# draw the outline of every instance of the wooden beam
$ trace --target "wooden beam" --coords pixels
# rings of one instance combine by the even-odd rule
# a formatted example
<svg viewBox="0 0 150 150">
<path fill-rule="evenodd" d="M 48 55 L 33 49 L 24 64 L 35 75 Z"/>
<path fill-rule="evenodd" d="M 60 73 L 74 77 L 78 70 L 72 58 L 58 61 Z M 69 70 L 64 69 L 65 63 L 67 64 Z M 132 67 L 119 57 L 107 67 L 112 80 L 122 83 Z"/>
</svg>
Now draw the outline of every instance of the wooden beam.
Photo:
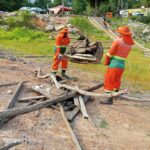
<svg viewBox="0 0 150 150">
<path fill-rule="evenodd" d="M 78 96 L 76 97 L 74 97 L 73 100 L 74 100 L 74 104 L 75 106 L 79 106 L 80 104 L 79 105 L 79 100 Z"/>
<path fill-rule="evenodd" d="M 82 114 L 84 118 L 88 119 L 88 114 L 83 100 L 82 96 L 79 96 L 80 107 Z"/>
<path fill-rule="evenodd" d="M 73 131 L 73 130 L 70 125 L 67 119 L 66 118 L 65 113 L 61 104 L 59 104 L 61 114 L 66 125 L 71 135 L 73 141 L 77 149 L 78 150 L 82 150 L 82 149 L 76 136 L 74 132 Z"/>
<path fill-rule="evenodd" d="M 0 147 L 0 150 L 9 150 L 9 149 L 22 143 L 23 142 L 14 142 L 16 143 L 12 143 L 2 146 L 4 147 Z"/>
<path fill-rule="evenodd" d="M 22 80 L 17 86 L 16 90 L 13 95 L 11 99 L 10 100 L 9 105 L 8 103 L 7 109 L 10 109 L 14 107 L 15 103 L 17 100 L 17 98 L 22 87 L 23 83 Z"/>
<path fill-rule="evenodd" d="M 75 107 L 74 110 L 68 112 L 67 115 L 67 119 L 70 121 L 72 121 L 80 111 L 80 107 L 78 106 L 79 107 Z M 89 96 L 85 96 L 84 95 L 83 100 L 85 104 L 89 101 L 90 97 Z"/>
</svg>

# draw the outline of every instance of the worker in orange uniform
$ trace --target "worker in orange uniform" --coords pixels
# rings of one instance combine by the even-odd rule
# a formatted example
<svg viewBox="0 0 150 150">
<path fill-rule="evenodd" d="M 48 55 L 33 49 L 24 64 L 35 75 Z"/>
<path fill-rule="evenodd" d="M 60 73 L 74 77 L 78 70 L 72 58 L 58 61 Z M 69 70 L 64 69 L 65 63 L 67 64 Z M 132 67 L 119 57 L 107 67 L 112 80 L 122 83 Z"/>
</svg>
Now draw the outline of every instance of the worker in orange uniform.
<svg viewBox="0 0 150 150">
<path fill-rule="evenodd" d="M 104 86 L 105 92 L 111 93 L 112 92 L 118 92 L 120 88 L 121 82 L 121 78 L 124 71 L 125 65 L 125 61 L 128 56 L 129 52 L 130 52 L 132 47 L 134 43 L 133 39 L 132 38 L 132 34 L 128 26 L 121 26 L 116 30 L 119 34 L 119 38 L 115 40 L 112 44 L 111 48 L 108 51 L 107 55 L 106 55 L 104 64 L 109 66 L 106 72 L 104 82 Z M 103 104 L 113 104 L 113 98 L 109 98 L 108 100 L 100 102 Z"/>
<path fill-rule="evenodd" d="M 68 61 L 66 56 L 65 55 L 66 50 L 67 46 L 70 42 L 70 38 L 68 37 L 68 33 L 69 33 L 67 28 L 63 28 L 65 29 L 62 29 L 59 33 L 56 38 L 55 49 L 55 53 L 52 65 L 52 73 L 56 74 L 58 71 L 59 64 L 61 63 L 62 74 L 61 72 L 62 77 L 69 78 L 66 74 L 66 72 L 68 65 Z"/>
</svg>

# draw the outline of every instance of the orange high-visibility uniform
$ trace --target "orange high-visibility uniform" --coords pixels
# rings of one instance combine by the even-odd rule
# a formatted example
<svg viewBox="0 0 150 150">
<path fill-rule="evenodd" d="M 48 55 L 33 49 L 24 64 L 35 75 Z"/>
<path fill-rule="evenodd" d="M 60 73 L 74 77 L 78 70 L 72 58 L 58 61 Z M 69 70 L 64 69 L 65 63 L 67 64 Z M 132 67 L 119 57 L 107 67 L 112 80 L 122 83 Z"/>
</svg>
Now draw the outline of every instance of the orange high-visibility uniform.
<svg viewBox="0 0 150 150">
<path fill-rule="evenodd" d="M 68 66 L 68 61 L 66 56 L 64 56 L 65 50 L 66 52 L 66 46 L 70 43 L 70 39 L 67 35 L 67 37 L 63 37 L 64 32 L 61 31 L 56 38 L 55 49 L 55 54 L 53 60 L 52 66 L 52 70 L 53 72 L 57 72 L 58 70 L 59 65 L 61 62 L 61 66 L 62 70 L 66 70 Z"/>
<path fill-rule="evenodd" d="M 126 59 L 128 55 L 131 50 L 133 43 L 130 45 L 126 43 L 125 39 L 128 39 L 126 35 L 125 37 L 119 38 L 112 43 L 112 47 L 109 50 L 106 56 L 105 60 L 105 64 L 108 65 L 108 68 L 105 75 L 104 84 L 104 88 L 106 92 L 117 91 L 120 89 L 121 82 L 121 78 L 124 71 L 125 63 L 125 59 Z"/>
</svg>

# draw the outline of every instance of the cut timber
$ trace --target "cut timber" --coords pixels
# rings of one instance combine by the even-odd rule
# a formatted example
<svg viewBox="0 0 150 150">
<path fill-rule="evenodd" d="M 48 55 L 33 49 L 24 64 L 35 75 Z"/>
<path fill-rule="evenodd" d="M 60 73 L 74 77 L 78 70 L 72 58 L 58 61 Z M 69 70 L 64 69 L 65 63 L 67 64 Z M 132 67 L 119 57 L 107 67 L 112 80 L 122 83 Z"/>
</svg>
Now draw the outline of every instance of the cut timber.
<svg viewBox="0 0 150 150">
<path fill-rule="evenodd" d="M 74 100 L 74 104 L 75 106 L 79 106 L 79 98 L 78 97 L 74 97 L 73 100 Z"/>
<path fill-rule="evenodd" d="M 74 110 L 70 111 L 69 112 L 68 114 L 67 112 L 67 119 L 70 121 L 72 121 L 80 111 L 80 107 L 78 106 L 79 107 L 75 107 Z M 89 101 L 90 97 L 89 96 L 85 96 L 84 95 L 83 100 L 85 104 Z"/>
<path fill-rule="evenodd" d="M 82 114 L 84 118 L 88 119 L 88 114 L 83 100 L 82 96 L 79 96 L 80 107 Z"/>
<path fill-rule="evenodd" d="M 83 60 L 90 61 L 94 61 L 95 63 L 96 59 L 97 58 L 89 58 L 83 57 L 76 55 L 70 56 L 72 55 L 66 55 L 68 58 L 73 59 Z"/>
<path fill-rule="evenodd" d="M 17 100 L 18 95 L 23 84 L 22 80 L 18 85 L 15 92 L 12 97 L 7 107 L 7 109 L 13 108 L 15 104 L 15 103 Z"/>
<path fill-rule="evenodd" d="M 9 149 L 22 143 L 23 142 L 14 142 L 16 143 L 11 143 L 2 147 L 0 147 L 0 150 L 9 150 Z"/>
<path fill-rule="evenodd" d="M 74 132 L 73 131 L 73 130 L 70 125 L 67 119 L 66 118 L 65 113 L 61 104 L 59 104 L 61 114 L 66 125 L 71 135 L 73 141 L 77 149 L 78 150 L 82 150 L 82 149 L 76 136 Z"/>
<path fill-rule="evenodd" d="M 0 126 L 2 122 L 3 124 L 4 122 L 4 120 L 9 120 L 13 117 L 24 114 L 38 110 L 49 106 L 58 102 L 64 101 L 75 96 L 77 94 L 74 92 L 70 92 L 70 93 L 57 97 L 58 98 L 49 99 L 45 101 L 35 104 L 31 105 L 32 106 L 27 106 L 15 108 L 9 109 L 2 112 L 0 112 Z"/>
<path fill-rule="evenodd" d="M 28 101 L 33 100 L 43 99 L 46 98 L 46 97 L 42 95 L 43 96 L 39 96 L 29 97 L 25 97 L 17 100 L 20 102 L 24 102 Z"/>
<path fill-rule="evenodd" d="M 77 56 L 85 57 L 89 58 L 93 58 L 95 56 L 88 54 L 74 54 Z"/>
<path fill-rule="evenodd" d="M 51 79 L 53 80 L 57 88 L 63 88 L 73 91 L 75 91 L 80 94 L 83 95 L 97 97 L 107 97 L 105 98 L 109 97 L 107 98 L 112 97 L 113 97 L 121 95 L 127 93 L 127 90 L 121 90 L 118 92 L 113 92 L 109 94 L 105 93 L 101 93 L 101 94 L 98 93 L 88 92 L 84 90 L 78 88 L 78 86 L 72 86 L 64 84 L 60 84 L 59 81 L 58 83 L 54 75 L 52 74 L 50 74 Z"/>
</svg>

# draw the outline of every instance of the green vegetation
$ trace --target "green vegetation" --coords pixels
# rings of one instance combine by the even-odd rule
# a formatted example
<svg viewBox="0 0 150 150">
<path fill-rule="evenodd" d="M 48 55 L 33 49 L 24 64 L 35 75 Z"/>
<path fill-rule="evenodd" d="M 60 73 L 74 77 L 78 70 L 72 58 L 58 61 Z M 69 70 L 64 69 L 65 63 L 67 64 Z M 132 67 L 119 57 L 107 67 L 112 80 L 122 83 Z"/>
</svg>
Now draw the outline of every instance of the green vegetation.
<svg viewBox="0 0 150 150">
<path fill-rule="evenodd" d="M 7 17 L 8 18 L 1 17 L 0 20 L 0 25 L 7 25 L 9 26 L 9 30 L 10 29 L 17 27 L 21 27 L 34 28 L 34 25 L 32 21 L 32 14 L 27 11 L 24 11 L 20 12 L 15 12 L 19 15 L 15 16 Z"/>
<path fill-rule="evenodd" d="M 106 41 L 110 40 L 110 37 L 106 35 L 105 34 L 104 32 L 99 30 L 94 27 L 93 26 L 88 20 L 87 18 L 79 17 L 75 17 L 71 19 L 71 23 L 80 29 L 81 31 L 82 32 L 87 36 L 94 40 L 97 40 Z"/>
<path fill-rule="evenodd" d="M 127 60 L 126 65 L 126 69 L 124 73 L 123 80 L 123 81 L 128 82 L 136 87 L 147 90 L 150 90 L 150 75 L 149 77 L 150 71 L 150 58 L 144 56 L 142 51 L 138 48 L 134 47 L 133 48 Z M 93 39 L 103 41 L 104 39 L 106 40 L 110 39 L 101 31 L 99 31 L 91 24 L 85 19 L 76 17 L 77 18 L 72 19 L 71 23 L 72 22 L 75 25 L 77 25 L 79 29 Z M 95 78 L 99 78 L 100 75 L 104 75 L 104 74 L 106 70 L 106 66 L 105 66 L 101 64 L 94 64 L 82 65 L 77 64 L 78 68 L 80 68 L 85 71 L 91 72 L 95 75 L 92 76 Z M 102 62 L 103 64 L 103 59 Z M 86 25 L 86 29 L 85 27 Z"/>
<path fill-rule="evenodd" d="M 107 123 L 105 119 L 101 119 L 99 126 L 101 128 L 108 128 L 108 125 L 110 124 Z"/>
<path fill-rule="evenodd" d="M 8 49 L 12 49 L 14 53 L 21 54 L 39 55 L 46 55 L 52 53 L 52 47 L 54 44 L 54 40 L 49 41 L 48 38 L 48 34 L 43 32 L 31 29 L 25 28 L 15 28 L 9 31 L 5 31 L 1 29 L 0 32 L 0 38 L 1 44 L 0 42 L 0 47 Z"/>
</svg>

